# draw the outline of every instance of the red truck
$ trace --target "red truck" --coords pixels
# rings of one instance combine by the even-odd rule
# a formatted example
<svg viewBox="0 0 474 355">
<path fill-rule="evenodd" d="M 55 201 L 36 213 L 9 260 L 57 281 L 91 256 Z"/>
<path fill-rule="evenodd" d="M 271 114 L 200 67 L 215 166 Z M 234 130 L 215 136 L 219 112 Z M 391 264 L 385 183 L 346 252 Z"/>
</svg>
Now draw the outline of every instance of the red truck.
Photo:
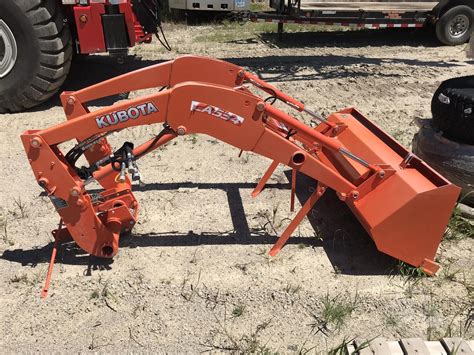
<svg viewBox="0 0 474 355">
<path fill-rule="evenodd" d="M 114 56 L 123 56 L 127 54 L 128 48 L 143 42 L 150 42 L 153 36 L 160 28 L 160 4 L 158 0 L 0 0 L 0 112 L 15 112 L 30 108 L 46 100 L 57 92 L 63 83 L 69 71 L 73 53 L 85 54 L 107 52 Z"/>
</svg>

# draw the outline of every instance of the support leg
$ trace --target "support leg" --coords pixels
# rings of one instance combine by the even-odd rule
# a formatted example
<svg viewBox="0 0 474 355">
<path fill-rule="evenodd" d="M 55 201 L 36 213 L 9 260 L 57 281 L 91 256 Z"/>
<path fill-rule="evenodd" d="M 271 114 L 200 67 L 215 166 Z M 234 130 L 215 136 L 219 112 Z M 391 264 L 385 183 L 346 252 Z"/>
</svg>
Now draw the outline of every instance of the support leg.
<svg viewBox="0 0 474 355">
<path fill-rule="evenodd" d="M 41 293 L 41 298 L 44 298 L 43 299 L 47 297 L 50 283 L 53 270 L 56 256 L 58 247 L 60 243 L 60 239 L 56 237 L 52 252 L 47 275 L 44 286 Z"/>
<path fill-rule="evenodd" d="M 310 211 L 314 205 L 323 194 L 325 191 L 326 187 L 318 185 L 316 189 L 311 195 L 297 214 L 277 241 L 269 252 L 270 256 L 275 256 L 287 242 L 293 232 L 303 219 Z"/>
<path fill-rule="evenodd" d="M 296 173 L 297 173 L 296 169 L 292 168 L 291 188 L 290 207 L 290 211 L 293 212 L 294 210 L 295 198 L 296 180 Z"/>
<path fill-rule="evenodd" d="M 255 188 L 252 193 L 252 197 L 256 197 L 263 189 L 265 185 L 279 164 L 277 161 L 273 161 Z"/>
<path fill-rule="evenodd" d="M 48 292 L 51 279 L 54 266 L 57 253 L 57 250 L 63 238 L 63 237 L 60 232 L 59 232 L 54 236 L 55 240 L 52 252 L 47 275 L 44 286 L 41 292 L 41 298 L 44 299 L 48 296 Z M 62 219 L 59 224 L 58 232 L 61 231 L 62 225 Z"/>
</svg>

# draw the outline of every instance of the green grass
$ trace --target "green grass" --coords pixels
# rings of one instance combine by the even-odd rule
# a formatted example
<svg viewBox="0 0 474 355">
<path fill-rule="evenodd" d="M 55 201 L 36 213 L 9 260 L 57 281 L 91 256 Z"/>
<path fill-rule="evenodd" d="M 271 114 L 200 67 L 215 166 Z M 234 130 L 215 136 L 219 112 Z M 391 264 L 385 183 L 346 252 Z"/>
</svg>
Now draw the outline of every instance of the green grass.
<svg viewBox="0 0 474 355">
<path fill-rule="evenodd" d="M 289 284 L 285 286 L 284 289 L 285 292 L 291 295 L 294 295 L 300 292 L 301 288 L 301 285 L 293 285 Z"/>
<path fill-rule="evenodd" d="M 266 1 L 252 1 L 250 4 L 250 11 L 252 12 L 256 12 L 267 11 L 271 10 L 271 8 Z"/>
<path fill-rule="evenodd" d="M 322 300 L 322 306 L 319 314 L 313 314 L 314 321 L 311 325 L 313 329 L 322 332 L 322 333 L 334 331 L 338 332 L 343 328 L 346 322 L 351 316 L 358 306 L 358 294 L 356 293 L 353 299 L 347 295 L 337 295 L 332 297 L 327 293 Z"/>
<path fill-rule="evenodd" d="M 239 305 L 235 307 L 232 312 L 232 316 L 235 318 L 242 316 L 245 310 L 245 306 Z"/>
<path fill-rule="evenodd" d="M 355 339 L 354 338 L 350 339 L 345 337 L 340 344 L 339 344 L 333 348 L 329 349 L 327 353 L 329 355 L 349 355 L 348 351 L 347 350 L 348 345 L 353 344 Z M 351 354 L 359 354 L 361 350 L 367 348 L 374 339 L 370 339 L 363 342 L 357 346 Z"/>
<path fill-rule="evenodd" d="M 222 23 L 213 25 L 206 34 L 197 35 L 194 39 L 194 42 L 212 42 L 223 43 L 241 40 L 254 39 L 262 34 L 269 33 L 277 33 L 277 24 L 271 23 L 265 23 L 247 22 L 243 24 L 236 22 L 224 20 Z M 307 32 L 312 32 L 327 31 L 330 27 L 326 26 L 291 24 L 285 24 L 284 28 L 284 32 L 288 33 Z"/>
<path fill-rule="evenodd" d="M 453 269 L 451 264 L 448 265 L 444 267 L 443 267 L 438 277 L 439 277 L 440 280 L 444 280 L 453 282 L 457 280 L 457 275 L 461 273 L 461 270 L 459 269 Z"/>
<path fill-rule="evenodd" d="M 385 327 L 394 329 L 398 329 L 400 325 L 402 319 L 400 315 L 396 313 L 390 313 L 390 312 L 384 314 L 383 321 Z"/>
<path fill-rule="evenodd" d="M 427 276 L 425 272 L 420 268 L 417 268 L 402 261 L 398 261 L 398 263 L 396 267 L 395 268 L 395 274 L 399 275 L 403 278 L 405 282 L 415 279 L 419 279 Z"/>
<path fill-rule="evenodd" d="M 23 283 L 28 284 L 29 282 L 28 278 L 26 274 L 22 274 L 20 275 L 14 275 L 10 280 L 11 283 Z"/>
<path fill-rule="evenodd" d="M 444 236 L 444 240 L 459 240 L 467 238 L 474 238 L 474 224 L 467 219 L 462 217 L 461 212 L 458 207 L 456 207 L 450 220 L 448 225 Z"/>
</svg>

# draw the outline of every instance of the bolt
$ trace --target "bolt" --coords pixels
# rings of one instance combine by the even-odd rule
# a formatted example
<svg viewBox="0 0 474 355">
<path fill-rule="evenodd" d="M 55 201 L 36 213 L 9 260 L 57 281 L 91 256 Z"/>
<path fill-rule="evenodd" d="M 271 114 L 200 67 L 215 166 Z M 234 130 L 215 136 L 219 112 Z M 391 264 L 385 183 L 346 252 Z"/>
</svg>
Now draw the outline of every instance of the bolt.
<svg viewBox="0 0 474 355">
<path fill-rule="evenodd" d="M 244 78 L 244 74 L 245 75 L 243 70 L 242 70 L 238 72 L 238 77 L 242 78 L 243 76 Z"/>
<path fill-rule="evenodd" d="M 80 14 L 79 20 L 80 22 L 85 24 L 86 23 L 88 22 L 88 17 L 86 15 L 82 14 L 81 16 Z"/>
<path fill-rule="evenodd" d="M 257 102 L 256 109 L 261 112 L 264 111 L 265 107 L 265 104 L 263 102 L 259 102 L 258 104 Z"/>
<path fill-rule="evenodd" d="M 352 197 L 353 199 L 357 199 L 359 196 L 359 192 L 358 191 L 354 191 L 353 193 L 352 191 Z"/>
<path fill-rule="evenodd" d="M 35 138 L 33 138 L 30 143 L 33 148 L 37 148 L 41 147 L 41 140 L 37 137 Z"/>
<path fill-rule="evenodd" d="M 73 187 L 75 188 L 72 188 L 70 192 L 71 196 L 75 197 L 79 196 L 80 192 L 80 189 L 77 187 Z"/>
<path fill-rule="evenodd" d="M 74 105 L 76 100 L 75 99 L 73 96 L 69 96 L 68 100 L 67 101 L 68 105 Z"/>
<path fill-rule="evenodd" d="M 185 135 L 186 133 L 186 128 L 183 126 L 179 126 L 177 129 L 177 134 L 181 136 L 181 135 Z"/>
<path fill-rule="evenodd" d="M 385 170 L 384 172 L 383 170 L 379 172 L 379 178 L 382 179 L 385 177 Z"/>
<path fill-rule="evenodd" d="M 39 185 L 43 187 L 44 188 L 46 188 L 49 182 L 48 179 L 44 178 L 40 178 L 38 181 Z"/>
</svg>

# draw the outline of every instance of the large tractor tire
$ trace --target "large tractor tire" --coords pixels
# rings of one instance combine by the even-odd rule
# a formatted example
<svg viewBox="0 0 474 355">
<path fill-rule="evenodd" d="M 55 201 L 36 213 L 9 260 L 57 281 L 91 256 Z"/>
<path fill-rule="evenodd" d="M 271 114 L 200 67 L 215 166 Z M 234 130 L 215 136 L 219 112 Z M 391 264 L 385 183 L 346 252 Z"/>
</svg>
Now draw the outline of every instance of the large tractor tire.
<svg viewBox="0 0 474 355">
<path fill-rule="evenodd" d="M 436 33 L 438 40 L 444 44 L 453 46 L 465 43 L 468 41 L 472 33 L 474 26 L 474 11 L 471 7 L 464 5 L 460 5 L 451 8 L 444 13 L 436 23 Z"/>
<path fill-rule="evenodd" d="M 460 144 L 443 137 L 441 133 L 432 127 L 431 120 L 422 120 L 420 126 L 419 132 L 414 136 L 412 144 L 414 153 L 422 159 L 442 175 L 455 184 L 462 188 L 462 192 L 460 201 L 465 204 L 474 206 L 474 145 Z"/>
<path fill-rule="evenodd" d="M 63 14 L 56 0 L 0 0 L 0 113 L 11 112 L 16 112 L 33 107 L 45 101 L 57 92 L 63 83 L 69 71 L 72 57 L 72 46 L 71 35 Z"/>
<path fill-rule="evenodd" d="M 443 132 L 445 137 L 458 142 L 474 145 L 474 76 L 465 76 L 444 81 L 437 90 L 432 98 L 431 107 L 434 127 Z"/>
</svg>

